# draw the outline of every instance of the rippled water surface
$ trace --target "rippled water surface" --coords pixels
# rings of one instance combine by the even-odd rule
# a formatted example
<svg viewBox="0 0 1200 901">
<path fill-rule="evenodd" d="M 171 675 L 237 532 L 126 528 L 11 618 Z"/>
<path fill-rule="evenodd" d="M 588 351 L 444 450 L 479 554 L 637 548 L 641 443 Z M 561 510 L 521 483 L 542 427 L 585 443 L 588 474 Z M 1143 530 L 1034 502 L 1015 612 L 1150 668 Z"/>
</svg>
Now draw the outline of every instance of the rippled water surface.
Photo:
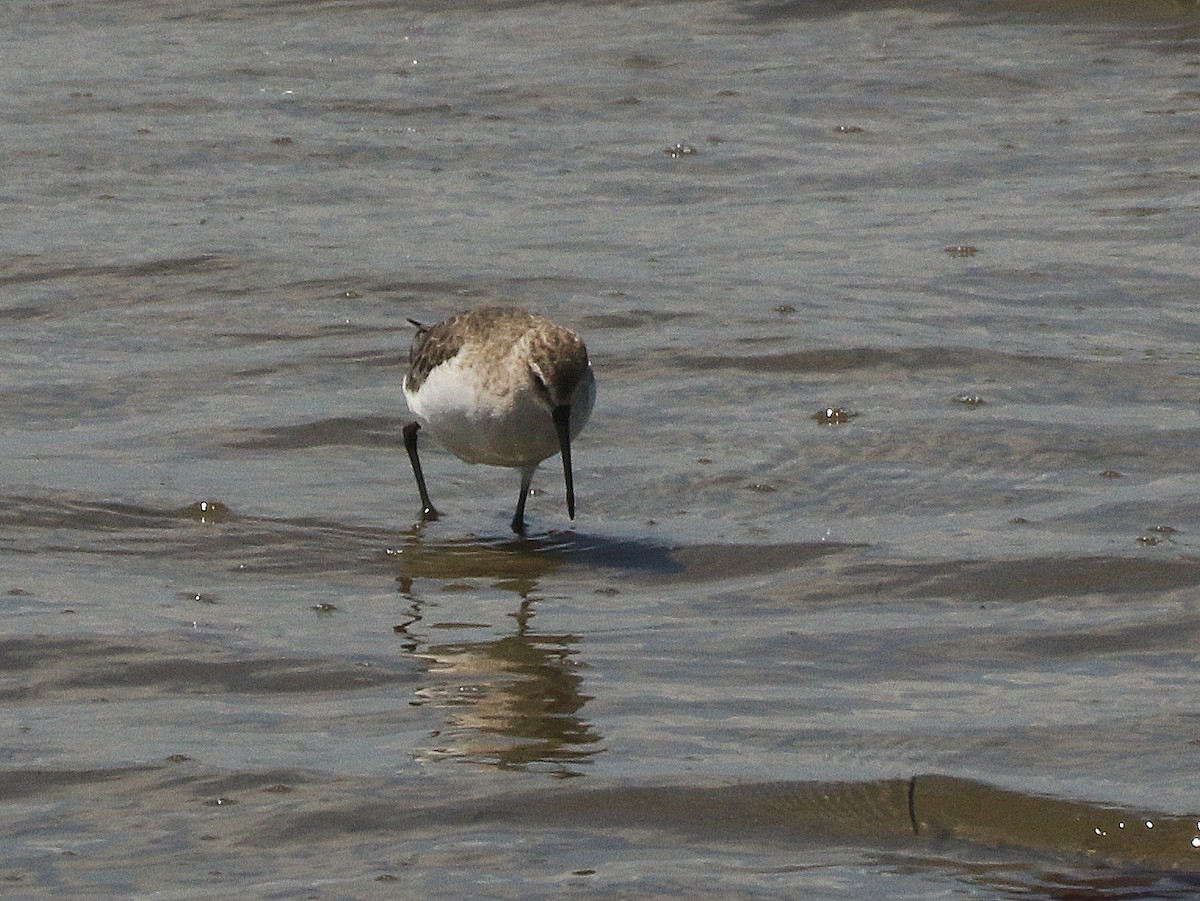
<svg viewBox="0 0 1200 901">
<path fill-rule="evenodd" d="M 0 43 L 5 129 L 0 262 L 0 872 L 4 898 L 763 897 L 1189 898 L 1200 890 L 1198 645 L 1200 641 L 1200 349 L 1196 239 L 1200 192 L 1200 12 L 1192 2 L 665 2 L 661 3 L 85 2 L 7 3 Z M 487 302 L 523 303 L 582 331 L 598 375 L 598 405 L 574 452 L 579 516 L 568 522 L 555 460 L 536 480 L 527 541 L 508 534 L 517 478 L 428 449 L 424 467 L 443 519 L 424 525 L 400 435 L 409 325 Z"/>
</svg>

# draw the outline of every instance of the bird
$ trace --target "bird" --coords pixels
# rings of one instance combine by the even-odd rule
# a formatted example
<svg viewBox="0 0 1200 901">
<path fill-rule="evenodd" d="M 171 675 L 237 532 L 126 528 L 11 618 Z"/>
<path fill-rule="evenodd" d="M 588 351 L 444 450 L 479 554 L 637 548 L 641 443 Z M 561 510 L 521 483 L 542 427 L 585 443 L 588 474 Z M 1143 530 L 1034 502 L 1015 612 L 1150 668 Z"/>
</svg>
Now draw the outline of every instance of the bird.
<svg viewBox="0 0 1200 901">
<path fill-rule="evenodd" d="M 430 499 L 418 454 L 418 433 L 423 430 L 464 462 L 512 468 L 520 471 L 520 491 L 510 528 L 518 535 L 525 536 L 525 507 L 534 473 L 542 461 L 561 453 L 569 519 L 574 520 L 575 506 L 571 445 L 589 419 L 595 401 L 595 379 L 584 341 L 575 331 L 520 307 L 486 306 L 458 313 L 432 326 L 408 319 L 417 329 L 410 348 L 408 371 L 403 380 L 403 394 L 413 418 L 401 431 L 420 495 L 422 523 L 440 516 Z"/>
</svg>

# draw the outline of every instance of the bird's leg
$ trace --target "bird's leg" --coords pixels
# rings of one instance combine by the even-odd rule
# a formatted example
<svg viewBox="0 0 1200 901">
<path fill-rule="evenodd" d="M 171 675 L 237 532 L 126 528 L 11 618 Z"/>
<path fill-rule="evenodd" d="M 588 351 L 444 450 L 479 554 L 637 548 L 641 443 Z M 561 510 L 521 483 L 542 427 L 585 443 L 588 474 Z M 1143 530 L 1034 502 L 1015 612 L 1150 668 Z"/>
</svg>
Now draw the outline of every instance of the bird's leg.
<svg viewBox="0 0 1200 901">
<path fill-rule="evenodd" d="M 402 431 L 406 450 L 410 459 L 419 492 L 422 505 L 421 517 L 424 522 L 438 519 L 438 512 L 433 506 L 428 493 L 418 454 L 417 440 L 420 424 L 415 421 L 406 425 Z"/>
<path fill-rule="evenodd" d="M 527 499 L 529 495 L 531 483 L 535 468 L 526 468 L 521 470 L 521 485 L 515 513 L 511 523 L 513 532 L 521 536 L 525 536 L 524 512 Z"/>
</svg>

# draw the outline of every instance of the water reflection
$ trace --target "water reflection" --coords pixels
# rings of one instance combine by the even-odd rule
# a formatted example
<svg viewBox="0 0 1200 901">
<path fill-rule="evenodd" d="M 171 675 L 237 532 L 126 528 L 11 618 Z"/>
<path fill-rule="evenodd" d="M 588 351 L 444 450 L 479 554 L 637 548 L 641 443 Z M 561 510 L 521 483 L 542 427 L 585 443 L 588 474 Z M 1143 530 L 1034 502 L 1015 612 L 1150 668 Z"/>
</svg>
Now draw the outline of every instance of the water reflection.
<svg viewBox="0 0 1200 901">
<path fill-rule="evenodd" d="M 601 737 L 581 713 L 590 697 L 581 692 L 585 664 L 580 659 L 580 638 L 574 634 L 542 633 L 533 624 L 541 585 L 552 577 L 556 597 L 583 583 L 593 592 L 595 572 L 610 571 L 616 581 L 635 578 L 643 584 L 683 579 L 691 582 L 791 570 L 806 563 L 844 552 L 853 546 L 829 542 L 772 545 L 697 545 L 672 548 L 648 542 L 566 532 L 534 538 L 517 538 L 430 540 L 425 529 L 408 532 L 403 543 L 388 552 L 398 589 L 407 602 L 406 614 L 394 627 L 405 651 L 424 663 L 423 682 L 414 702 L 444 710 L 444 722 L 415 753 L 419 759 L 452 759 L 510 767 L 547 769 L 559 775 L 577 775 L 577 767 L 603 750 Z"/>
<path fill-rule="evenodd" d="M 405 543 L 389 552 L 400 570 L 398 578 L 403 592 L 411 580 L 421 578 L 442 580 L 468 578 L 489 579 L 511 584 L 514 590 L 532 590 L 537 581 L 567 565 L 604 569 L 654 576 L 684 573 L 685 567 L 671 548 L 645 541 L 619 539 L 570 531 L 549 533 L 543 536 L 520 538 L 508 537 L 485 539 L 472 536 L 444 541 L 426 541 L 420 528 L 407 533 Z"/>
<path fill-rule="evenodd" d="M 489 641 L 430 644 L 416 654 L 428 663 L 428 683 L 415 694 L 423 701 L 446 709 L 445 727 L 433 735 L 431 745 L 416 750 L 416 757 L 427 759 L 452 758 L 507 767 L 534 767 L 544 764 L 559 775 L 574 775 L 573 765 L 584 763 L 601 750 L 599 733 L 579 714 L 590 697 L 580 691 L 582 680 L 576 669 L 576 636 L 538 634 L 524 625 L 518 625 L 514 635 Z"/>
<path fill-rule="evenodd" d="M 463 540 L 427 544 L 416 531 L 407 544 L 390 552 L 399 570 L 396 579 L 400 593 L 408 600 L 408 618 L 395 627 L 405 650 L 426 664 L 424 685 L 415 692 L 416 702 L 442 708 L 445 724 L 413 752 L 419 760 L 451 759 L 509 767 L 545 769 L 562 776 L 578 775 L 578 768 L 602 750 L 600 735 L 580 713 L 591 696 L 583 694 L 577 635 L 540 633 L 533 624 L 540 580 L 565 565 L 582 543 L 572 534 L 541 539 Z M 454 594 L 460 588 L 463 604 L 437 604 L 437 595 Z M 602 554 L 612 552 L 611 545 L 584 541 Z M 455 641 L 434 640 L 434 634 L 456 633 Z M 463 618 L 463 609 L 470 604 L 477 621 Z M 482 591 L 467 583 L 484 582 Z M 452 619 L 434 618 L 450 611 Z M 630 557 L 645 558 L 645 552 Z"/>
</svg>

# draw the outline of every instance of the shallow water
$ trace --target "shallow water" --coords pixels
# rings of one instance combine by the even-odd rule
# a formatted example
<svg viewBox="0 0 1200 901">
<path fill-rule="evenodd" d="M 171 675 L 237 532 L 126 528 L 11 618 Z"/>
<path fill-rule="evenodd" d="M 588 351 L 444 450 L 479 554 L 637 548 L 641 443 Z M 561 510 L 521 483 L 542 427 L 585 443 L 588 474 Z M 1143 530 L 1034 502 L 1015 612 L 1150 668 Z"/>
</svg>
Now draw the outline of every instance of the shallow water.
<svg viewBox="0 0 1200 901">
<path fill-rule="evenodd" d="M 9 3 L 0 39 L 6 154 L 0 258 L 0 617 L 0 844 L 5 897 L 287 898 L 636 896 L 777 897 L 1193 897 L 1188 830 L 1152 848 L 1101 848 L 1048 826 L 1055 812 L 1100 823 L 1107 805 L 1155 819 L 1199 813 L 1200 709 L 1196 707 L 1200 397 L 1195 224 L 1200 202 L 1200 14 L 1192 3 L 724 3 L 596 4 L 160 3 Z M 442 520 L 416 528 L 418 501 L 400 439 L 408 324 L 494 301 L 524 303 L 582 331 L 598 372 L 598 407 L 576 447 L 577 521 L 568 522 L 554 465 L 538 476 L 527 542 L 507 534 L 517 479 L 429 450 L 424 465 Z M 731 808 L 705 793 L 727 785 L 894 786 L 923 773 L 941 781 L 946 809 L 981 808 L 983 827 L 898 837 L 865 814 L 844 830 L 805 808 L 777 819 L 749 788 Z M 690 827 L 655 815 L 667 785 Z M 1014 828 L 997 797 L 1039 826 Z"/>
</svg>

